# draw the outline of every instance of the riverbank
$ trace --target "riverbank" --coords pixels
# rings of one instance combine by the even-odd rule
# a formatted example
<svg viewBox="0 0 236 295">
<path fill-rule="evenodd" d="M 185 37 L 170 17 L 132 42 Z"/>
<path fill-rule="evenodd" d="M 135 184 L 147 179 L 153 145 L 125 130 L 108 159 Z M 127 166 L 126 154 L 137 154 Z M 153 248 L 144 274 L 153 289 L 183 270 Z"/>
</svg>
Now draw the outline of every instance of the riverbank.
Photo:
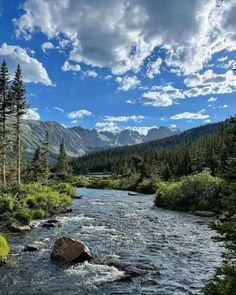
<svg viewBox="0 0 236 295">
<path fill-rule="evenodd" d="M 212 242 L 211 237 L 215 234 L 207 228 L 207 219 L 180 212 L 165 210 L 153 206 L 153 196 L 143 195 L 128 197 L 128 191 L 86 189 L 80 188 L 77 194 L 84 195 L 82 199 L 74 200 L 72 206 L 73 212 L 66 215 L 62 214 L 53 217 L 61 222 L 62 226 L 49 229 L 39 226 L 23 235 L 10 234 L 9 239 L 12 249 L 14 263 L 7 268 L 0 269 L 0 283 L 3 290 L 7 290 L 9 294 L 14 294 L 14 290 L 20 290 L 18 295 L 33 294 L 52 294 L 73 295 L 79 293 L 87 295 L 97 295 L 118 293 L 172 295 L 176 293 L 180 295 L 185 295 L 199 291 L 204 283 L 213 275 L 215 267 L 219 266 L 221 262 L 221 248 L 217 244 Z M 83 241 L 90 249 L 94 258 L 88 263 L 69 265 L 59 265 L 52 262 L 50 257 L 54 241 L 63 236 L 68 236 L 74 239 Z M 23 252 L 25 245 L 36 243 L 41 244 L 41 250 L 37 252 Z M 128 272 L 132 280 L 125 281 Z"/>
</svg>

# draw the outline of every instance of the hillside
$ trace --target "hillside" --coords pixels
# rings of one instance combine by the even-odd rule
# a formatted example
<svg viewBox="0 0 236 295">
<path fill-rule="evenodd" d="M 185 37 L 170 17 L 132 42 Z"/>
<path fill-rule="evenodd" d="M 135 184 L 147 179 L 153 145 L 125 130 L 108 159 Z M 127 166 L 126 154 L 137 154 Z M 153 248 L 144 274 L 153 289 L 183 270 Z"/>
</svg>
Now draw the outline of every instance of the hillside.
<svg viewBox="0 0 236 295">
<path fill-rule="evenodd" d="M 154 164 L 155 161 L 158 162 L 162 156 L 157 154 L 161 151 L 165 154 L 170 150 L 175 151 L 180 146 L 189 142 L 194 143 L 200 139 L 205 136 L 215 136 L 221 130 L 225 123 L 226 122 L 221 122 L 217 123 L 209 124 L 194 128 L 186 131 L 179 134 L 137 145 L 114 148 L 103 151 L 98 152 L 89 154 L 77 159 L 73 162 L 74 168 L 77 173 L 105 172 L 111 172 L 122 173 L 126 164 L 130 165 L 133 155 L 140 156 L 150 165 Z"/>
<path fill-rule="evenodd" d="M 95 129 L 89 130 L 78 126 L 70 128 L 66 128 L 57 122 L 51 121 L 41 121 L 25 120 L 22 127 L 23 134 L 22 135 L 22 144 L 25 158 L 31 158 L 37 146 L 41 144 L 46 133 L 49 132 L 49 149 L 52 157 L 58 154 L 60 143 L 63 137 L 67 152 L 70 157 L 78 157 L 87 154 L 87 153 L 114 147 L 137 144 L 148 141 L 152 139 L 158 139 L 170 136 L 171 135 L 180 133 L 179 129 L 174 129 L 163 127 L 150 129 L 147 135 L 141 135 L 139 132 L 130 130 L 124 130 L 119 133 L 112 133 L 107 131 L 99 132 Z"/>
</svg>

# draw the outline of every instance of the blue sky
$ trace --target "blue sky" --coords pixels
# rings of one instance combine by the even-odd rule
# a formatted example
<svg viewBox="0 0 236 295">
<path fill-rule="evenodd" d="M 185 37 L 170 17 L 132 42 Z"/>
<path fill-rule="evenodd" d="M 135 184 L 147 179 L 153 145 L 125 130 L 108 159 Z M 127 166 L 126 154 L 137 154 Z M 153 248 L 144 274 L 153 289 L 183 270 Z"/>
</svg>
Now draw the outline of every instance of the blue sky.
<svg viewBox="0 0 236 295">
<path fill-rule="evenodd" d="M 0 0 L 0 60 L 6 59 L 12 73 L 18 62 L 22 65 L 27 91 L 27 97 L 31 106 L 26 118 L 46 120 L 54 120 L 69 127 L 76 125 L 103 130 L 117 131 L 127 128 L 138 130 L 144 133 L 151 127 L 163 125 L 186 129 L 211 122 L 216 122 L 236 113 L 236 71 L 232 71 L 236 64 L 236 0 L 230 0 L 191 0 L 132 1 L 118 0 L 77 1 L 69 0 L 42 0 L 8 1 Z"/>
</svg>

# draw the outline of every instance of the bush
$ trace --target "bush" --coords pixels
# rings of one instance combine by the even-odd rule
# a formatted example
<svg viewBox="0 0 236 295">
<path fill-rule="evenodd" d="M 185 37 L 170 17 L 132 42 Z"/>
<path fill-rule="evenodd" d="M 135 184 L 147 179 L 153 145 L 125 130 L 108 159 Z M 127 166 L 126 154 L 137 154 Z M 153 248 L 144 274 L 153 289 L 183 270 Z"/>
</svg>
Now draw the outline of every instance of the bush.
<svg viewBox="0 0 236 295">
<path fill-rule="evenodd" d="M 156 192 L 157 186 L 155 180 L 151 179 L 144 179 L 137 187 L 137 191 L 141 193 L 148 194 L 154 194 Z"/>
<path fill-rule="evenodd" d="M 157 189 L 155 203 L 158 206 L 167 208 L 171 209 L 186 210 L 219 210 L 221 207 L 221 200 L 223 189 L 223 182 L 220 178 L 211 176 L 209 171 L 204 171 L 197 174 L 184 177 L 179 181 L 170 183 L 160 182 Z"/>
<path fill-rule="evenodd" d="M 28 208 L 24 207 L 20 209 L 18 209 L 20 210 L 16 212 L 15 217 L 21 221 L 21 222 L 25 224 L 29 224 L 32 219 L 32 215 L 31 211 Z"/>
<path fill-rule="evenodd" d="M 60 183 L 55 182 L 49 185 L 55 190 L 60 192 L 61 193 L 68 194 L 70 196 L 74 196 L 76 194 L 76 190 L 74 186 L 73 187 L 70 183 L 58 182 Z"/>
<path fill-rule="evenodd" d="M 10 253 L 10 248 L 8 243 L 6 239 L 1 235 L 0 236 L 0 262 L 6 260 L 8 257 Z"/>
<path fill-rule="evenodd" d="M 1 195 L 0 198 L 0 214 L 9 213 L 11 213 L 13 211 L 14 207 L 14 199 L 13 195 L 5 193 L 6 194 Z"/>
<path fill-rule="evenodd" d="M 46 213 L 43 209 L 39 208 L 40 209 L 36 209 L 32 210 L 32 218 L 35 219 L 43 219 L 46 215 Z"/>
</svg>

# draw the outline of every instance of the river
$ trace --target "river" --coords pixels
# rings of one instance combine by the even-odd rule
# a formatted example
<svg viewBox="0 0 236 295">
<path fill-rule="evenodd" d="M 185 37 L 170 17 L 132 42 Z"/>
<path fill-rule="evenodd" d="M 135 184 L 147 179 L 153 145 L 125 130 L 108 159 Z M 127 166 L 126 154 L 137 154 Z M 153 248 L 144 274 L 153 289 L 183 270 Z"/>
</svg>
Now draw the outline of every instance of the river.
<svg viewBox="0 0 236 295">
<path fill-rule="evenodd" d="M 12 264 L 0 269 L 0 294 L 7 295 L 13 294 L 20 295 L 41 295 L 104 294 L 134 294 L 179 295 L 200 294 L 201 287 L 213 274 L 216 268 L 221 262 L 221 250 L 218 244 L 212 242 L 211 238 L 215 233 L 208 229 L 206 219 L 185 213 L 169 211 L 154 207 L 153 202 L 153 196 L 142 195 L 129 197 L 127 192 L 123 191 L 88 189 L 80 188 L 79 194 L 85 196 L 80 200 L 74 200 L 72 213 L 56 217 L 62 222 L 63 227 L 47 229 L 39 226 L 24 235 L 14 234 L 7 234 L 12 248 Z M 56 238 L 64 235 L 81 240 L 89 247 L 95 258 L 89 263 L 69 265 L 61 265 L 50 260 L 51 249 Z M 136 276 L 132 277 L 131 281 L 122 279 L 126 275 L 124 271 L 108 265 L 108 261 L 116 261 L 126 266 L 127 271 L 135 272 Z M 40 242 L 44 248 L 39 252 L 22 252 L 26 244 Z"/>
</svg>

